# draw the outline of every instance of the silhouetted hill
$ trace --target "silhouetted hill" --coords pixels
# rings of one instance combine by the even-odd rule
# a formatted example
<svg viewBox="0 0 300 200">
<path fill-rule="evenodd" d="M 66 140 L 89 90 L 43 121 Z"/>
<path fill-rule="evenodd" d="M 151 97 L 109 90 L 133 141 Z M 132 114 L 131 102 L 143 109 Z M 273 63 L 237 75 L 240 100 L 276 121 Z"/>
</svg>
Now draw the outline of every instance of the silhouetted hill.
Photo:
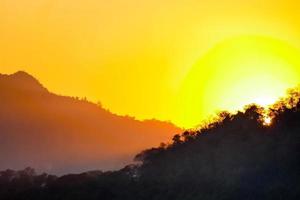
<svg viewBox="0 0 300 200">
<path fill-rule="evenodd" d="M 33 77 L 25 72 L 18 72 L 11 75 L 0 75 L 0 169 L 14 168 L 15 169 L 22 169 L 28 166 L 33 167 L 41 171 L 45 171 L 53 173 L 65 173 L 85 171 L 91 169 L 117 169 L 131 162 L 135 154 L 145 148 L 157 145 L 162 141 L 167 141 L 173 134 L 182 131 L 170 123 L 153 120 L 139 121 L 129 117 L 118 116 L 113 114 L 97 105 L 81 99 L 56 95 L 50 92 L 45 88 Z"/>
<path fill-rule="evenodd" d="M 94 200 L 98 199 L 105 200 L 213 200 L 296 200 L 300 199 L 300 104 L 299 99 L 300 95 L 299 91 L 292 91 L 289 98 L 279 102 L 272 107 L 269 114 L 273 119 L 269 126 L 262 125 L 266 115 L 266 110 L 254 105 L 248 106 L 245 111 L 232 114 L 225 112 L 220 113 L 217 120 L 203 126 L 200 130 L 185 132 L 180 135 L 174 135 L 172 144 L 146 150 L 137 155 L 136 159 L 142 163 L 135 165 L 130 165 L 118 171 L 106 172 L 95 171 L 78 174 L 71 174 L 60 177 L 55 177 L 47 175 L 36 175 L 33 170 L 29 168 L 19 172 L 8 170 L 0 173 L 0 194 L 3 199 L 16 199 L 77 200 L 81 199 Z"/>
<path fill-rule="evenodd" d="M 23 71 L 19 71 L 11 75 L 0 74 L 0 78 L 1 88 L 6 89 L 21 90 L 25 90 L 33 92 L 33 91 L 38 92 L 47 92 L 47 89 L 42 86 L 39 82 L 39 81 L 29 74 Z"/>
</svg>

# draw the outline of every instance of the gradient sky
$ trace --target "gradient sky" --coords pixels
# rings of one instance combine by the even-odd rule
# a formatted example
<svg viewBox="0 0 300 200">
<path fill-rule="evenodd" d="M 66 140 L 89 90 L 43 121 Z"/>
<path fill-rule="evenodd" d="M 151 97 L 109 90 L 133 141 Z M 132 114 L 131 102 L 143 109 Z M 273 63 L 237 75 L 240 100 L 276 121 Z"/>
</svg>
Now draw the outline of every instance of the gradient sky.
<svg viewBox="0 0 300 200">
<path fill-rule="evenodd" d="M 191 127 L 217 110 L 240 108 L 243 104 L 254 102 L 265 104 L 270 103 L 283 94 L 285 89 L 296 85 L 299 81 L 300 62 L 296 60 L 300 57 L 300 2 L 295 0 L 183 0 L 76 0 L 0 0 L 0 73 L 12 73 L 19 70 L 25 70 L 39 79 L 49 90 L 59 94 L 86 97 L 94 102 L 101 101 L 102 105 L 115 113 L 134 116 L 139 119 L 154 118 L 164 120 L 170 120 L 180 126 Z"/>
</svg>

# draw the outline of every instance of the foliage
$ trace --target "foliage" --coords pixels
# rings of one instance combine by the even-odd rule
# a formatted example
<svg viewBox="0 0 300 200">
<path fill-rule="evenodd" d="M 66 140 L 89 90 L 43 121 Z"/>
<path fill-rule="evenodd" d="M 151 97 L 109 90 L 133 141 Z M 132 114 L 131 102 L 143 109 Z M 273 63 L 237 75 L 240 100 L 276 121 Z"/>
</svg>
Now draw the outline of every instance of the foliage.
<svg viewBox="0 0 300 200">
<path fill-rule="evenodd" d="M 128 166 L 118 171 L 108 172 L 87 172 L 82 174 L 57 177 L 46 175 L 37 175 L 28 169 L 18 172 L 7 170 L 0 173 L 1 199 L 42 199 L 65 200 L 72 199 L 131 200 L 202 200 L 227 199 L 233 200 L 237 199 L 252 200 L 268 199 L 272 200 L 281 199 L 300 199 L 300 111 L 299 92 L 293 89 L 289 98 L 283 99 L 271 107 L 267 112 L 273 119 L 271 125 L 265 126 L 261 123 L 266 111 L 261 107 L 254 105 L 246 106 L 245 111 L 234 114 L 220 112 L 218 120 L 193 131 L 186 131 L 180 135 L 174 135 L 172 144 L 162 144 L 157 148 L 153 148 L 143 151 L 134 158 L 140 164 Z"/>
</svg>

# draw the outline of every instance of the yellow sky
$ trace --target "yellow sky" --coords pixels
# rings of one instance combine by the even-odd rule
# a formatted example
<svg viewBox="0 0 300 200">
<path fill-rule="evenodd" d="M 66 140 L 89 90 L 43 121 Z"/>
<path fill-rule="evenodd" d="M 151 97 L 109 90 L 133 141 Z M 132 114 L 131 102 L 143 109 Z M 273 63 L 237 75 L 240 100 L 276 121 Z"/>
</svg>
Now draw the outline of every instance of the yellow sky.
<svg viewBox="0 0 300 200">
<path fill-rule="evenodd" d="M 249 88 L 256 88 L 263 83 L 254 75 L 245 79 L 240 69 L 251 68 L 246 58 L 264 43 L 267 48 L 261 52 L 262 56 L 249 63 L 255 65 L 257 70 L 267 63 L 268 67 L 260 77 L 268 76 L 265 87 L 277 86 L 270 96 L 282 94 L 283 87 L 292 86 L 299 81 L 299 77 L 293 74 L 298 72 L 297 51 L 300 46 L 300 3 L 295 0 L 181 0 L 75 0 L 0 0 L 0 73 L 11 73 L 22 69 L 35 76 L 50 90 L 56 93 L 73 96 L 85 96 L 94 102 L 101 101 L 103 106 L 118 114 L 135 116 L 140 119 L 153 118 L 172 121 L 181 126 L 190 127 L 216 110 L 224 108 L 233 109 L 232 102 L 228 96 L 238 96 L 236 102 L 245 103 L 252 101 L 252 96 L 247 96 Z M 254 36 L 249 38 L 266 38 L 266 40 L 256 39 L 251 51 L 240 49 L 245 55 L 230 68 L 229 64 L 235 60 L 234 52 L 225 54 L 227 47 L 240 41 L 236 39 L 229 43 L 227 41 L 242 36 Z M 183 94 L 192 98 L 190 90 L 196 93 L 201 106 L 194 106 L 199 102 L 184 102 Z M 227 72 L 236 80 L 226 83 L 215 81 Z M 277 51 L 281 48 L 286 48 L 294 57 L 287 57 L 285 53 Z M 241 93 L 241 88 L 236 88 L 232 82 L 244 86 L 245 95 Z M 217 57 L 218 62 L 211 65 L 210 56 Z M 200 87 L 192 87 L 190 83 L 202 85 Z M 189 75 L 196 70 L 197 77 Z M 198 115 L 195 114 L 194 108 L 199 108 Z M 253 101 L 265 97 L 256 96 Z M 219 72 L 212 73 L 212 67 Z M 211 89 L 218 91 L 211 95 Z M 222 46 L 219 50 L 215 50 L 217 46 Z M 265 93 L 266 88 L 258 94 Z M 264 55 L 269 58 L 264 61 Z M 232 76 L 232 70 L 237 72 Z M 210 109 L 203 109 L 209 105 Z"/>
</svg>

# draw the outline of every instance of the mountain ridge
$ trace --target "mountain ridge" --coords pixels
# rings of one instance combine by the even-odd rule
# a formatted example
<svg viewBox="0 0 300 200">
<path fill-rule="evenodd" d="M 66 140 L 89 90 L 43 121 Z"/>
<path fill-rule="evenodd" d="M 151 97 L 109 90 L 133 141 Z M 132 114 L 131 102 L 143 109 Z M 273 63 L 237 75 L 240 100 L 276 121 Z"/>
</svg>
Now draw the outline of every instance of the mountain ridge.
<svg viewBox="0 0 300 200">
<path fill-rule="evenodd" d="M 219 118 L 196 130 L 184 132 L 173 137 L 172 143 L 144 150 L 134 158 L 140 163 L 129 165 L 117 171 L 89 171 L 78 174 L 67 174 L 59 177 L 46 174 L 36 174 L 31 167 L 20 171 L 6 170 L 0 172 L 0 194 L 3 199 L 12 200 L 22 200 L 25 196 L 30 200 L 47 199 L 81 199 L 94 200 L 98 199 L 109 200 L 183 200 L 238 200 L 242 199 L 249 200 L 298 200 L 300 196 L 300 139 L 299 135 L 300 107 L 300 89 L 289 91 L 289 97 L 282 99 L 273 105 L 269 110 L 273 120 L 269 125 L 264 125 L 262 120 L 265 116 L 264 108 L 254 104 L 246 106 L 244 110 L 234 114 L 223 112 L 219 114 Z"/>
<path fill-rule="evenodd" d="M 2 139 L 0 149 L 0 158 L 7 162 L 0 164 L 0 169 L 11 168 L 23 168 L 27 166 L 31 166 L 39 170 L 58 174 L 70 172 L 77 172 L 100 168 L 105 170 L 119 168 L 129 163 L 137 152 L 147 147 L 159 145 L 160 141 L 167 141 L 175 133 L 181 132 L 181 129 L 168 122 L 164 122 L 156 120 L 137 120 L 132 117 L 116 115 L 98 105 L 83 99 L 59 95 L 49 92 L 37 79 L 25 72 L 21 71 L 10 75 L 0 75 L 0 136 Z M 45 157 L 49 157 L 46 161 Z"/>
</svg>

